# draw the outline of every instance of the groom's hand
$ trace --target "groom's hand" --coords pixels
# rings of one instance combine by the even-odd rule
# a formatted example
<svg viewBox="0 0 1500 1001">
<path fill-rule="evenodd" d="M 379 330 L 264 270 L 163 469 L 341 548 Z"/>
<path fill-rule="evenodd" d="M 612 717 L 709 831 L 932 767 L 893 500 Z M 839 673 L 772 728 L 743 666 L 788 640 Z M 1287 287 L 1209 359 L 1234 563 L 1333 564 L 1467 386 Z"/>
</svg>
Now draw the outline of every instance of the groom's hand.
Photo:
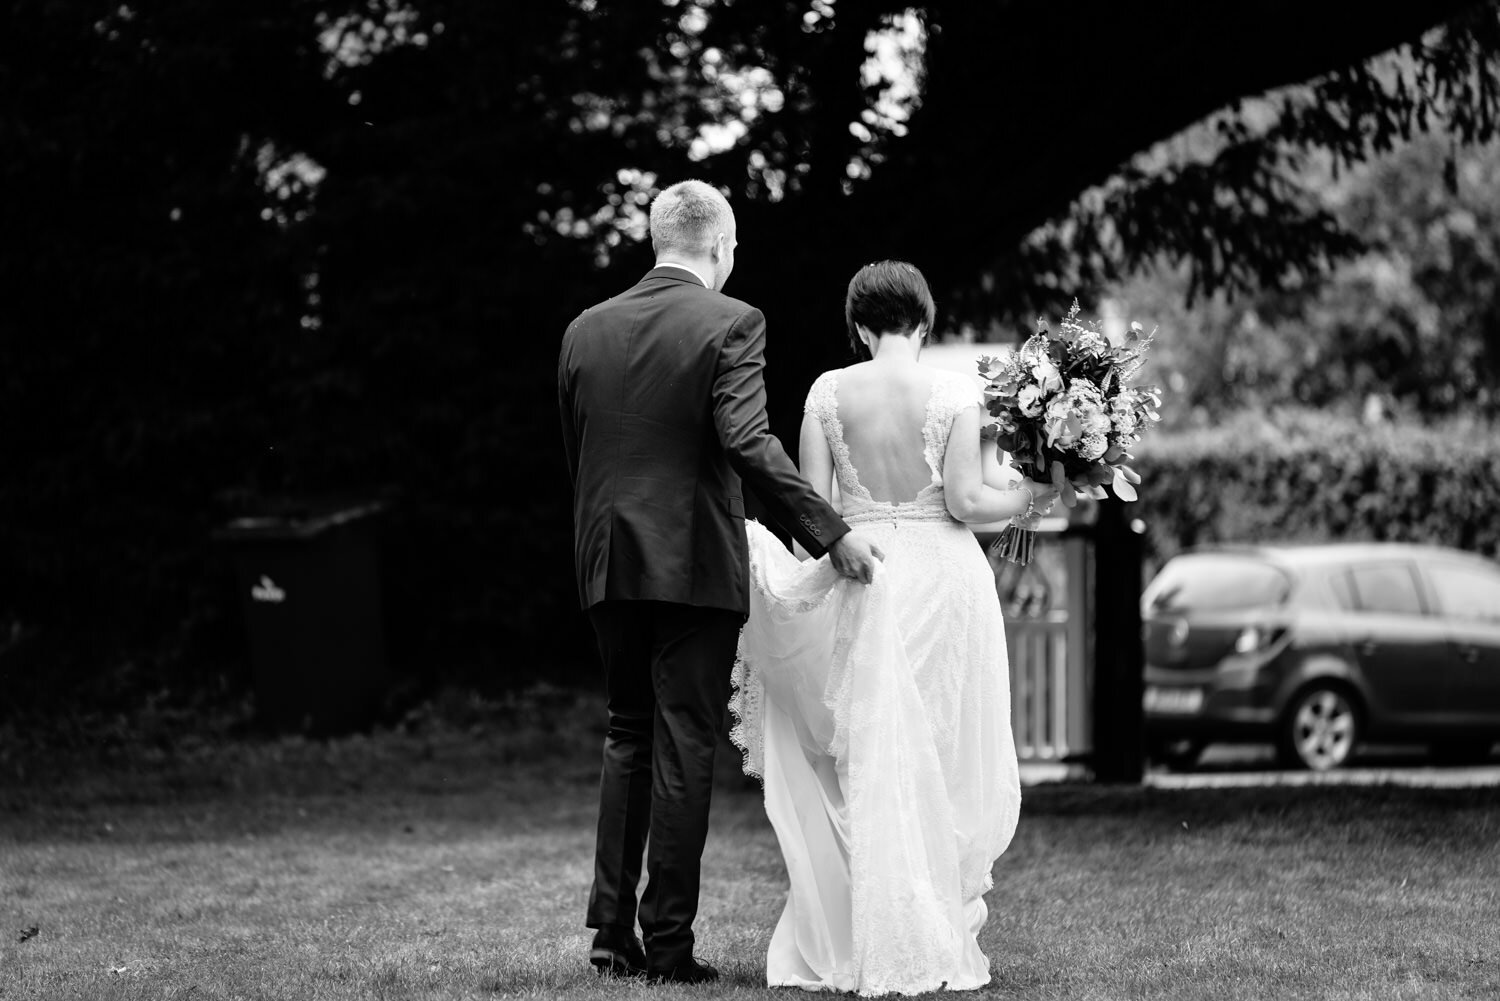
<svg viewBox="0 0 1500 1001">
<path fill-rule="evenodd" d="M 875 545 L 851 531 L 837 539 L 829 548 L 830 562 L 842 576 L 868 584 L 873 580 L 876 564 L 884 559 L 884 553 Z"/>
</svg>

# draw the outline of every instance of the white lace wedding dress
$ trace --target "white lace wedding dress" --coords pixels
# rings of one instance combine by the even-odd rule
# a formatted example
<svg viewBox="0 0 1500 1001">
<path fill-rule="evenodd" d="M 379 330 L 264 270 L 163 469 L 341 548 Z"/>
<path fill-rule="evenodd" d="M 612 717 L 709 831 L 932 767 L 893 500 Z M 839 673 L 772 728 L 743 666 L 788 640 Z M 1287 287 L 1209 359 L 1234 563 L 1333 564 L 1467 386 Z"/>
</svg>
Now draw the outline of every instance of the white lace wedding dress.
<svg viewBox="0 0 1500 1001">
<path fill-rule="evenodd" d="M 989 962 L 975 938 L 987 915 L 983 894 L 992 886 L 991 867 L 1012 839 L 1019 813 L 1020 786 L 1010 719 L 1007 650 L 993 573 L 972 533 L 946 511 L 940 469 L 955 414 L 980 402 L 979 387 L 955 373 L 938 372 L 927 404 L 921 439 L 931 482 L 907 503 L 878 502 L 860 482 L 840 423 L 836 371 L 822 375 L 809 392 L 806 409 L 819 420 L 832 453 L 846 521 L 882 548 L 886 558 L 869 586 L 839 578 L 826 558 L 802 563 L 759 523 L 748 524 L 753 593 L 734 675 L 734 741 L 744 753 L 744 771 L 761 779 L 767 811 L 784 856 L 791 887 L 767 956 L 767 984 L 873 995 L 977 988 L 989 982 Z"/>
</svg>

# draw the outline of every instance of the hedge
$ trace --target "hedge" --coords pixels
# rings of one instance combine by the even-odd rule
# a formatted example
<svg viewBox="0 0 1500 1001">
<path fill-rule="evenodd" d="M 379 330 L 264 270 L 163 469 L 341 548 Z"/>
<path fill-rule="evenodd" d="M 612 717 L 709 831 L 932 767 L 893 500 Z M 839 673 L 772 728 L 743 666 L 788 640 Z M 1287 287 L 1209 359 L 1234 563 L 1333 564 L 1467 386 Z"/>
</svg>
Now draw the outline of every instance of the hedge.
<svg viewBox="0 0 1500 1001">
<path fill-rule="evenodd" d="M 1135 465 L 1144 480 L 1134 515 L 1145 521 L 1150 555 L 1161 561 L 1186 548 L 1226 542 L 1315 542 L 1345 540 L 1403 541 L 1445 545 L 1495 558 L 1500 552 L 1500 434 L 1494 426 L 1466 420 L 1431 427 L 1403 424 L 1366 425 L 1352 418 L 1316 412 L 1286 411 L 1269 414 L 1243 413 L 1213 427 L 1157 434 L 1143 441 Z"/>
</svg>

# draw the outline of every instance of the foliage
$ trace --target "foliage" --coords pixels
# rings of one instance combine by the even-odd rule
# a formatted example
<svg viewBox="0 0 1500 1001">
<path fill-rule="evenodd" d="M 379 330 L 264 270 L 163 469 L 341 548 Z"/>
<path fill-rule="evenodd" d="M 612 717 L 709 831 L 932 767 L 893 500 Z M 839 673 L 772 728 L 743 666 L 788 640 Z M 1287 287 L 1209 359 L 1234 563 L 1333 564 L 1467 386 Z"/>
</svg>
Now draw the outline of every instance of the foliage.
<svg viewBox="0 0 1500 1001">
<path fill-rule="evenodd" d="M 1081 193 L 1066 216 L 1055 218 L 1028 240 L 1042 259 L 1061 253 L 1072 288 L 1094 278 L 1116 277 L 1165 259 L 1187 270 L 1189 297 L 1219 291 L 1244 292 L 1298 285 L 1359 250 L 1363 242 L 1309 186 L 1309 167 L 1329 163 L 1335 173 L 1384 155 L 1422 134 L 1442 134 L 1457 145 L 1493 140 L 1500 115 L 1500 76 L 1494 60 L 1500 40 L 1500 7 L 1474 3 L 1437 29 L 1405 38 L 1389 52 L 1343 64 L 1332 61 L 1311 82 L 1239 94 L 1196 125 L 1135 154 L 1100 185 Z M 1454 176 L 1452 159 L 1426 179 Z"/>
<path fill-rule="evenodd" d="M 212 537 L 229 518 L 311 498 L 391 501 L 383 527 L 388 626 L 398 667 L 425 680 L 441 671 L 504 685 L 535 670 L 518 648 L 546 645 L 564 664 L 588 657 L 578 629 L 555 627 L 571 609 L 566 510 L 547 459 L 557 435 L 546 373 L 553 351 L 539 330 L 560 329 L 568 307 L 535 293 L 541 276 L 588 271 L 588 258 L 541 249 L 495 198 L 514 183 L 492 173 L 495 163 L 538 163 L 529 151 L 561 147 L 547 107 L 493 107 L 486 97 L 562 58 L 549 45 L 571 16 L 561 10 L 504 43 L 459 20 L 451 37 L 455 46 L 490 45 L 435 77 L 412 63 L 422 50 L 414 33 L 386 59 L 330 57 L 331 32 L 359 34 L 366 8 L 276 0 L 207 17 L 192 3 L 119 8 L 101 17 L 86 3 L 23 4 L 3 43 L 17 103 L 5 118 L 7 184 L 28 196 L 4 201 L 0 280 L 15 290 L 0 351 L 0 426 L 31 432 L 5 435 L 0 501 L 0 626 L 13 635 L 0 657 L 6 692 L 0 711 L 35 700 L 93 698 L 107 705 L 159 689 L 245 684 L 244 635 L 228 571 L 233 552 Z M 371 94 L 364 111 L 350 101 L 360 85 Z"/>
<path fill-rule="evenodd" d="M 1222 542 L 1311 542 L 1337 540 L 1403 541 L 1439 544 L 1500 559 L 1500 525 L 1492 515 L 1500 504 L 1500 436 L 1493 425 L 1462 419 L 1434 426 L 1370 425 L 1316 411 L 1276 411 L 1269 418 L 1246 411 L 1209 428 L 1155 434 L 1136 462 L 1143 481 L 1134 515 L 1145 521 L 1153 557 L 1162 561 L 1185 548 Z"/>
<path fill-rule="evenodd" d="M 841 361 L 840 291 L 857 264 L 881 255 L 917 260 L 938 282 L 947 320 L 981 322 L 1012 309 L 1032 315 L 1058 297 L 1058 274 L 1094 278 L 1149 251 L 1200 262 L 1205 287 L 1241 275 L 1278 276 L 1341 245 L 1268 172 L 1286 158 L 1269 150 L 1335 144 L 1353 157 L 1409 124 L 1481 138 L 1493 130 L 1496 4 L 1453 1 L 1194 9 L 1152 2 L 1092 5 L 833 3 L 586 0 L 518 6 L 482 0 L 269 0 L 213 7 L 176 0 L 102 7 L 82 0 L 21 0 L 0 40 L 3 200 L 0 277 L 7 303 L 0 376 L 0 670 L 7 700 L 74 699 L 244 683 L 244 638 L 215 529 L 233 516 L 312 498 L 388 499 L 382 542 L 391 646 L 401 671 L 427 684 L 444 675 L 499 689 L 558 663 L 583 671 L 591 658 L 569 577 L 569 516 L 552 393 L 556 337 L 577 310 L 629 284 L 647 263 L 641 209 L 660 181 L 696 174 L 733 194 L 741 226 L 740 264 L 730 290 L 768 313 L 772 426 L 793 441 L 798 403 L 814 373 Z M 1073 203 L 1141 150 L 1247 95 L 1326 74 L 1320 107 L 1289 113 L 1280 132 L 1235 134 L 1204 164 L 1140 171 L 1091 217 Z M 1055 74 L 1056 43 L 1066 37 L 1078 65 L 1116 66 L 1124 52 L 1151 52 L 1124 72 Z M 1401 45 L 1413 70 L 1399 82 L 1378 80 L 1363 60 Z M 884 71 L 869 49 L 889 43 L 905 74 Z M 1057 142 L 1060 121 L 1089 141 Z"/>
<path fill-rule="evenodd" d="M 1500 408 L 1500 143 L 1455 148 L 1445 140 L 1426 136 L 1337 176 L 1325 170 L 1308 170 L 1308 183 L 1366 250 L 1294 288 L 1262 290 L 1232 298 L 1219 294 L 1186 302 L 1188 274 L 1167 266 L 1150 267 L 1114 286 L 1106 296 L 1115 308 L 1158 318 L 1162 328 L 1150 367 L 1184 405 L 1166 412 L 1168 423 L 1202 423 L 1235 409 L 1287 405 L 1394 414 L 1419 420 L 1466 412 L 1495 416 Z M 1446 159 L 1453 165 L 1453 188 L 1438 183 Z"/>
</svg>

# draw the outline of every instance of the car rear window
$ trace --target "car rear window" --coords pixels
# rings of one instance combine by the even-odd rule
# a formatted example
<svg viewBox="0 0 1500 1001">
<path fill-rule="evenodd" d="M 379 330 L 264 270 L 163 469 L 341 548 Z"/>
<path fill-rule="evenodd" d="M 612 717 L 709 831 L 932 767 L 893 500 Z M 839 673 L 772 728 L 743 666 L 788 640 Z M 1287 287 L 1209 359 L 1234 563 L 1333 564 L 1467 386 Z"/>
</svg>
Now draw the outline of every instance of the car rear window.
<svg viewBox="0 0 1500 1001">
<path fill-rule="evenodd" d="M 1207 610 L 1280 605 L 1288 598 L 1292 582 L 1286 572 L 1258 557 L 1239 554 L 1213 554 L 1203 553 L 1178 556 L 1169 561 L 1147 588 L 1142 598 L 1151 611 L 1183 610 Z"/>
<path fill-rule="evenodd" d="M 1429 566 L 1429 576 L 1434 586 L 1439 606 L 1443 613 L 1451 617 L 1470 620 L 1500 622 L 1500 575 L 1491 570 L 1445 563 L 1437 563 Z"/>
</svg>

